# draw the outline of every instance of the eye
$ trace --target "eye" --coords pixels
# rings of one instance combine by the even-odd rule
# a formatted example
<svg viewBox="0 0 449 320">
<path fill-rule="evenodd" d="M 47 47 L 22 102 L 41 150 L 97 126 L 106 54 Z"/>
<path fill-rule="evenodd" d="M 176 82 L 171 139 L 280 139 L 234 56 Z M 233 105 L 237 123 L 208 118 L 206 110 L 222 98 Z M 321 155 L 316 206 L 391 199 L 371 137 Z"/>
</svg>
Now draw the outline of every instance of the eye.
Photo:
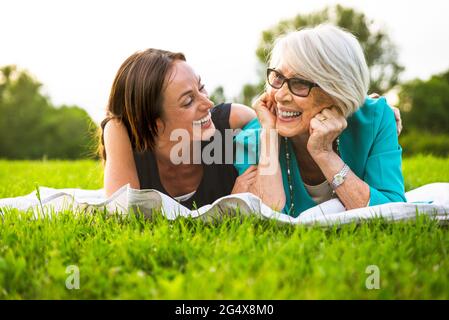
<svg viewBox="0 0 449 320">
<path fill-rule="evenodd" d="M 194 100 L 194 99 L 193 95 L 190 95 L 188 99 L 184 105 L 186 107 L 187 107 L 191 106 Z"/>
<path fill-rule="evenodd" d="M 283 82 L 284 78 L 282 75 L 276 72 L 274 73 L 273 74 L 272 79 L 271 81 L 275 84 L 279 84 L 279 85 Z"/>
<path fill-rule="evenodd" d="M 293 87 L 299 89 L 309 88 L 308 87 L 308 85 L 303 81 L 299 79 L 294 79 L 294 77 L 291 81 L 292 88 Z"/>
<path fill-rule="evenodd" d="M 188 99 L 184 104 L 185 107 L 188 107 L 192 105 L 195 99 L 195 95 L 192 94 L 188 96 Z M 200 84 L 199 87 L 199 91 L 203 93 L 207 93 L 205 89 L 205 85 L 204 84 Z"/>
</svg>

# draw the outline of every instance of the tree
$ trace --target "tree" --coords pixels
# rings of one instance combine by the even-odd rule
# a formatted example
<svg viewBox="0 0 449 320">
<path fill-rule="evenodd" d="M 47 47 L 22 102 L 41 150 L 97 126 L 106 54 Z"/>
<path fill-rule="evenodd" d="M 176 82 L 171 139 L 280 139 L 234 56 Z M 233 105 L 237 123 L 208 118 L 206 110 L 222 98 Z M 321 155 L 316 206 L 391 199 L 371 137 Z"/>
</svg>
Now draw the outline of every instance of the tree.
<svg viewBox="0 0 449 320">
<path fill-rule="evenodd" d="M 216 87 L 209 96 L 209 99 L 213 101 L 215 105 L 226 102 L 226 97 L 224 93 L 224 88 L 221 86 Z"/>
<path fill-rule="evenodd" d="M 260 93 L 264 91 L 265 83 L 265 79 L 261 80 L 258 84 L 254 85 L 250 84 L 245 84 L 242 90 L 240 100 L 243 104 L 248 106 L 252 106 L 255 98 L 260 95 Z"/>
<path fill-rule="evenodd" d="M 271 51 L 274 41 L 278 36 L 301 28 L 314 26 L 325 22 L 337 25 L 353 33 L 358 39 L 364 51 L 368 66 L 370 70 L 371 80 L 370 92 L 375 92 L 382 94 L 386 92 L 398 83 L 398 77 L 404 68 L 398 62 L 397 49 L 390 39 L 386 31 L 376 28 L 374 21 L 367 18 L 364 14 L 353 9 L 338 5 L 333 7 L 328 7 L 322 10 L 310 14 L 298 15 L 292 19 L 280 21 L 276 26 L 262 32 L 262 36 L 258 47 L 256 53 L 259 62 L 264 70 L 268 60 L 268 56 Z M 265 74 L 261 73 L 261 78 L 258 84 L 252 85 L 245 85 L 239 98 L 246 104 L 252 100 L 254 96 L 260 93 L 263 88 L 265 81 Z"/>
<path fill-rule="evenodd" d="M 47 98 L 38 93 L 42 85 L 26 72 L 19 71 L 15 66 L 7 66 L 0 69 L 0 153 L 0 157 L 15 158 L 34 158 L 39 157 L 40 153 L 39 138 L 43 133 L 39 125 L 42 121 L 44 116 L 51 107 Z"/>
<path fill-rule="evenodd" d="M 15 66 L 0 67 L 0 158 L 19 159 L 38 159 L 44 157 L 73 159 L 86 157 L 92 153 L 93 148 L 96 125 L 84 110 L 76 106 L 55 108 L 51 103 L 49 98 L 40 93 L 42 85 L 27 72 L 19 69 Z"/>
<path fill-rule="evenodd" d="M 425 81 L 418 79 L 410 81 L 402 85 L 399 94 L 400 101 L 399 105 L 401 109 L 405 130 L 426 131 L 433 133 L 444 133 L 449 134 L 449 69 L 447 72 L 432 76 L 429 80 Z"/>
</svg>

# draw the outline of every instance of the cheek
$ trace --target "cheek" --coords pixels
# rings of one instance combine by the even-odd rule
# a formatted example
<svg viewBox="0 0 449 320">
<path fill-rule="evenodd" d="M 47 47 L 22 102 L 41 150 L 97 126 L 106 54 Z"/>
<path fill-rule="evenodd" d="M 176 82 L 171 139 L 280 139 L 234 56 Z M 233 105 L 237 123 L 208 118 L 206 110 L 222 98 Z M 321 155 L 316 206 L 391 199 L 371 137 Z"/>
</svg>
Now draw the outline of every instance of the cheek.
<svg viewBox="0 0 449 320">
<path fill-rule="evenodd" d="M 319 109 L 316 109 L 312 104 L 311 106 L 310 101 L 307 101 L 310 103 L 304 103 L 300 104 L 303 108 L 303 112 L 301 116 L 301 121 L 300 123 L 301 131 L 307 131 L 310 126 L 310 122 L 315 115 L 319 112 Z"/>
<path fill-rule="evenodd" d="M 276 90 L 271 87 L 272 86 L 267 86 L 267 90 L 266 91 L 268 95 L 271 100 L 271 101 L 275 101 L 275 98 Z"/>
<path fill-rule="evenodd" d="M 297 105 L 301 107 L 303 111 L 303 113 L 302 117 L 309 123 L 312 118 L 319 113 L 325 108 L 326 108 L 326 103 L 328 102 L 323 99 L 319 99 L 317 100 L 315 96 L 310 95 L 309 97 L 305 98 L 296 98 L 295 101 Z"/>
<path fill-rule="evenodd" d="M 171 121 L 175 123 L 180 123 L 191 122 L 195 119 L 196 109 L 194 106 L 190 106 L 192 107 L 185 108 L 181 107 L 171 111 L 170 117 Z"/>
<path fill-rule="evenodd" d="M 311 119 L 316 115 L 309 111 L 308 112 L 304 112 L 302 116 L 301 126 L 304 128 L 309 128 Z"/>
<path fill-rule="evenodd" d="M 311 97 L 312 97 L 312 105 L 315 115 L 334 104 L 333 100 L 329 95 L 324 92 L 320 90 L 316 90 Z"/>
</svg>

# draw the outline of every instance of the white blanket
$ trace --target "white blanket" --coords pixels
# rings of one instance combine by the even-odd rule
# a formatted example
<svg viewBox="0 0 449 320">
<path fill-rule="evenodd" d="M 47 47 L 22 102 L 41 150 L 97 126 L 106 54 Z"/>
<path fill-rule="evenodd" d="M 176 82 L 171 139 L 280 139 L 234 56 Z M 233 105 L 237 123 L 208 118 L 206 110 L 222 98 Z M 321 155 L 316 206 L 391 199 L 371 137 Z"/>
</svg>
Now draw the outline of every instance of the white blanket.
<svg viewBox="0 0 449 320">
<path fill-rule="evenodd" d="M 43 214 L 47 215 L 67 209 L 77 212 L 91 213 L 95 209 L 106 209 L 109 213 L 128 214 L 132 208 L 136 213 L 137 208 L 147 217 L 151 216 L 154 209 L 160 209 L 167 219 L 173 220 L 180 216 L 198 218 L 208 221 L 217 221 L 224 215 L 235 214 L 238 207 L 241 214 L 254 214 L 263 219 L 274 219 L 285 223 L 309 225 L 314 224 L 325 226 L 337 224 L 343 224 L 381 217 L 388 221 L 394 221 L 415 219 L 418 213 L 431 216 L 443 223 L 449 221 L 449 183 L 432 183 L 406 193 L 407 203 L 393 203 L 345 211 L 344 207 L 338 199 L 333 199 L 309 209 L 296 218 L 274 211 L 262 203 L 259 198 L 249 193 L 236 194 L 223 197 L 210 204 L 195 210 L 191 210 L 181 205 L 170 197 L 156 190 L 139 190 L 133 189 L 128 185 L 123 186 L 110 197 L 106 197 L 103 189 L 96 190 L 70 189 L 56 189 L 44 187 L 39 188 L 40 201 L 35 191 L 25 196 L 10 198 L 0 199 L 0 215 L 10 208 L 15 208 L 26 211 L 32 209 L 36 218 Z"/>
</svg>

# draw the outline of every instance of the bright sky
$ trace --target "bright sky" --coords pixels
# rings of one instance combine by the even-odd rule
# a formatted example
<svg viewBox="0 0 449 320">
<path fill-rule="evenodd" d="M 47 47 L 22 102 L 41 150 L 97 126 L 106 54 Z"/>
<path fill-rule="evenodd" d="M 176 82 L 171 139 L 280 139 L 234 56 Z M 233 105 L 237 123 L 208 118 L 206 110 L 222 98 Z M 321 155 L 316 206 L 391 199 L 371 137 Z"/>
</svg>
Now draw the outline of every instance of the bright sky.
<svg viewBox="0 0 449 320">
<path fill-rule="evenodd" d="M 237 0 L 168 0 L 148 1 L 52 0 L 1 0 L 0 5 L 0 28 L 1 32 L 0 65 L 15 64 L 29 71 L 44 84 L 44 91 L 51 99 L 54 104 L 75 104 L 86 109 L 96 122 L 102 119 L 110 88 L 117 69 L 126 58 L 135 51 L 151 47 L 184 52 L 188 61 L 201 76 L 209 91 L 222 84 L 227 97 L 237 96 L 244 83 L 257 81 L 255 50 L 263 30 L 275 25 L 282 19 L 293 17 L 300 13 L 308 13 L 337 3 L 358 9 L 387 29 L 400 51 L 400 61 L 406 68 L 403 80 L 419 77 L 424 79 L 435 73 L 449 69 L 449 0 L 410 1 L 404 0 Z"/>
</svg>

